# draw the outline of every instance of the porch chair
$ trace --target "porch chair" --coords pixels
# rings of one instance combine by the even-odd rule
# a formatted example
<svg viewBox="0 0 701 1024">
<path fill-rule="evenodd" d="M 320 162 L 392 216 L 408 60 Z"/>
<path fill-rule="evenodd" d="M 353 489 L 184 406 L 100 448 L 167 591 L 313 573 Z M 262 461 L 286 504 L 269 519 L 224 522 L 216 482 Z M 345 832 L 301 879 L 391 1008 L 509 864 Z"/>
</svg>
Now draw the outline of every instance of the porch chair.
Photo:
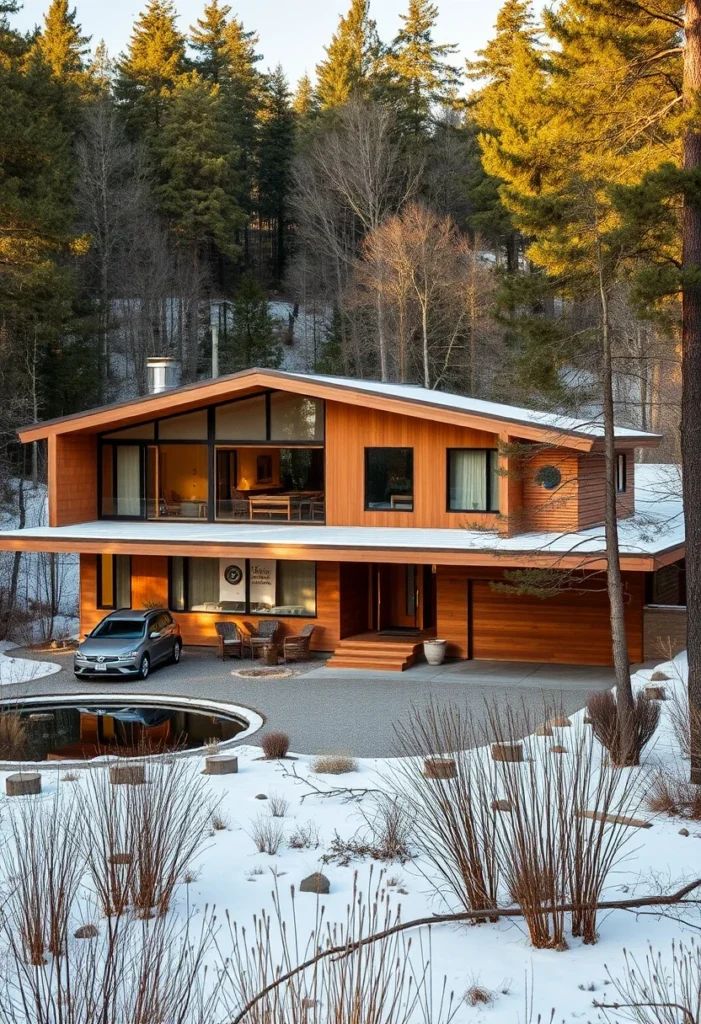
<svg viewBox="0 0 701 1024">
<path fill-rule="evenodd" d="M 256 629 L 251 631 L 249 636 L 245 638 L 245 642 L 251 651 L 251 657 L 255 657 L 257 650 L 261 647 L 271 643 L 275 643 L 280 629 L 280 621 L 272 619 L 270 620 L 264 620 L 259 623 Z"/>
<path fill-rule="evenodd" d="M 241 632 L 235 624 L 230 622 L 216 622 L 215 627 L 218 637 L 220 657 L 223 660 L 228 657 L 234 657 L 243 658 L 243 641 Z"/>
<path fill-rule="evenodd" d="M 310 658 L 310 646 L 313 633 L 316 627 L 312 624 L 308 624 L 302 628 L 301 632 L 297 635 L 285 637 L 283 644 L 283 658 L 285 662 L 292 661 L 308 661 Z"/>
</svg>

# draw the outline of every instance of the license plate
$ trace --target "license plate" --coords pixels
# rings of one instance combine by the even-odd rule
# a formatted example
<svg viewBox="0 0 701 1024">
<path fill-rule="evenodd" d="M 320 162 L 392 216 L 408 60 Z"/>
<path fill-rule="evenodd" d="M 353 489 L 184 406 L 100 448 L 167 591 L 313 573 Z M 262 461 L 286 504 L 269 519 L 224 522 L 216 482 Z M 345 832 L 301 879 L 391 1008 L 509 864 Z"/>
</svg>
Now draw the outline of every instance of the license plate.
<svg viewBox="0 0 701 1024">
<path fill-rule="evenodd" d="M 105 672 L 107 671 L 107 665 L 105 664 L 96 663 L 94 667 L 95 667 L 96 671 L 100 671 Z"/>
</svg>

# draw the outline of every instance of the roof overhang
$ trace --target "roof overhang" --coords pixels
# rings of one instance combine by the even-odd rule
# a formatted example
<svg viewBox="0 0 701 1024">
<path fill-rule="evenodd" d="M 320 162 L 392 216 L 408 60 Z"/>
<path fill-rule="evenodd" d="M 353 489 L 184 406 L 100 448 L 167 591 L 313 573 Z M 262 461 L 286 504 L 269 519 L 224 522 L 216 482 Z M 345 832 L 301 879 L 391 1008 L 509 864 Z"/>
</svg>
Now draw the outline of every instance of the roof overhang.
<svg viewBox="0 0 701 1024">
<path fill-rule="evenodd" d="M 322 381 L 274 370 L 251 369 L 222 377 L 72 415 L 20 428 L 18 434 L 21 441 L 27 443 L 66 433 L 96 433 L 120 427 L 133 426 L 159 416 L 188 412 L 209 404 L 252 395 L 268 389 L 275 389 L 327 400 L 445 423 L 588 452 L 601 446 L 601 438 L 545 425 L 537 426 L 519 419 L 448 408 L 443 404 L 385 394 L 375 394 L 360 388 L 354 389 L 352 380 L 335 382 L 326 380 Z M 616 440 L 620 446 L 656 447 L 661 439 L 658 435 L 624 434 L 618 433 Z"/>
</svg>

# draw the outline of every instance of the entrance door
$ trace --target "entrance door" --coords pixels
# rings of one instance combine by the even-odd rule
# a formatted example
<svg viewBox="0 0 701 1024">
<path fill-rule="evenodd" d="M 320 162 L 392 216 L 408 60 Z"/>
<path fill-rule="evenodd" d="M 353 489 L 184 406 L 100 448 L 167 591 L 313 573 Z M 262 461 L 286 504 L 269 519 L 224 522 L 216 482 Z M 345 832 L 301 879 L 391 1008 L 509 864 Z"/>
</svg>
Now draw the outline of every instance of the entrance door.
<svg viewBox="0 0 701 1024">
<path fill-rule="evenodd" d="M 419 628 L 419 574 L 415 565 L 392 564 L 377 566 L 377 597 L 378 613 L 377 618 L 379 630 L 414 630 Z"/>
</svg>

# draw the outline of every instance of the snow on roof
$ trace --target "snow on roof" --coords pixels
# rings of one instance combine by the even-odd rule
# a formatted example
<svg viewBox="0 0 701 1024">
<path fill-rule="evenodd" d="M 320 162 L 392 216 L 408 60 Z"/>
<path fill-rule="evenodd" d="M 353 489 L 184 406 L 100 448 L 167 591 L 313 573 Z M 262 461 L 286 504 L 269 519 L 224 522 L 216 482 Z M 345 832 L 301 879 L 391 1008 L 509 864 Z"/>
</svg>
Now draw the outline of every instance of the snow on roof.
<svg viewBox="0 0 701 1024">
<path fill-rule="evenodd" d="M 349 527 L 316 525 L 232 523 L 109 521 L 104 520 L 59 527 L 34 527 L 23 530 L 0 532 L 0 540 L 14 538 L 54 541 L 110 541 L 126 543 L 219 544 L 247 547 L 255 546 L 335 548 L 387 550 L 427 550 L 462 553 L 473 551 L 494 554 L 544 553 L 589 556 L 602 554 L 606 548 L 603 526 L 571 533 L 526 533 L 511 537 L 484 530 L 383 527 Z M 636 515 L 618 523 L 621 555 L 654 556 L 685 543 L 679 470 L 677 466 L 636 465 Z"/>
<path fill-rule="evenodd" d="M 420 386 L 353 379 L 349 378 L 287 372 L 287 376 L 366 392 L 455 410 L 475 415 L 527 424 L 537 427 L 551 429 L 565 433 L 575 433 L 598 437 L 604 437 L 604 424 L 597 420 L 584 420 L 553 413 L 542 412 L 470 397 L 425 388 Z M 625 427 L 616 427 L 615 432 L 618 437 L 645 438 L 659 436 L 648 432 Z"/>
</svg>

